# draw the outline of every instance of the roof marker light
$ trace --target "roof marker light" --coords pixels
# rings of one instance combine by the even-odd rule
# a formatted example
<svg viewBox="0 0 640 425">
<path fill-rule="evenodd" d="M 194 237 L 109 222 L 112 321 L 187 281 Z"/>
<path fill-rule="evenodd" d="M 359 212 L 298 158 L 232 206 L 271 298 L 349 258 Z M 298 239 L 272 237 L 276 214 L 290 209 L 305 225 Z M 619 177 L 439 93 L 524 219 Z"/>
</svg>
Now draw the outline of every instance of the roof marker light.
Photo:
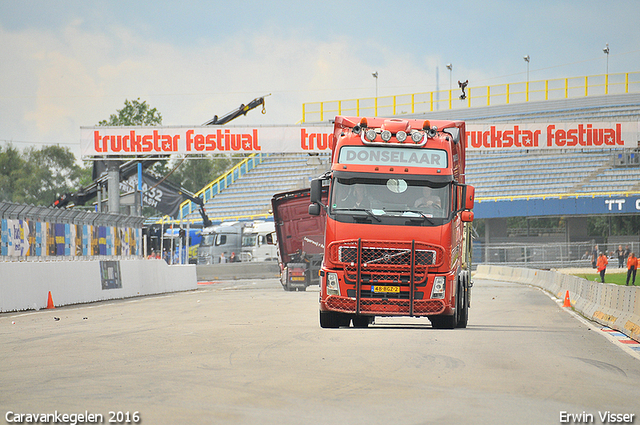
<svg viewBox="0 0 640 425">
<path fill-rule="evenodd" d="M 411 134 L 412 141 L 417 144 L 421 142 L 424 136 L 425 135 L 421 132 L 415 131 Z"/>
<path fill-rule="evenodd" d="M 366 132 L 366 138 L 371 142 L 373 142 L 375 140 L 376 136 L 376 131 L 373 129 L 368 129 Z"/>
</svg>

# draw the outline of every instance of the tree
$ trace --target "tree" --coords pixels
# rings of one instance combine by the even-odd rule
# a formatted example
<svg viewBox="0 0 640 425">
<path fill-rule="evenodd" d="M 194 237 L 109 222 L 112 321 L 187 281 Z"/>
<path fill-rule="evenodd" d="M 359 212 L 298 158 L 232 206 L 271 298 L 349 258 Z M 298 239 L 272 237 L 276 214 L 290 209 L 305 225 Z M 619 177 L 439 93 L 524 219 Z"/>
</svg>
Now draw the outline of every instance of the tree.
<svg viewBox="0 0 640 425">
<path fill-rule="evenodd" d="M 30 148 L 25 151 L 26 164 L 21 177 L 16 183 L 22 189 L 16 202 L 31 203 L 45 205 L 51 205 L 61 193 L 72 192 L 77 190 L 83 177 L 88 171 L 81 168 L 76 162 L 75 156 L 69 149 L 56 146 L 47 146 L 40 149 Z"/>
<path fill-rule="evenodd" d="M 51 205 L 56 198 L 62 193 L 73 191 L 83 182 L 87 180 L 90 173 L 90 169 L 80 167 L 76 162 L 74 154 L 67 147 L 63 148 L 57 145 L 43 147 L 39 149 L 32 147 L 21 153 L 11 145 L 7 145 L 4 149 L 0 148 L 0 199 L 12 202 L 40 205 Z"/>
<path fill-rule="evenodd" d="M 17 181 L 22 175 L 22 170 L 25 165 L 25 162 L 20 153 L 12 144 L 7 144 L 4 150 L 0 145 L 0 200 L 10 201 L 14 201 L 14 195 L 20 188 L 16 185 Z"/>
<path fill-rule="evenodd" d="M 141 126 L 147 126 L 162 125 L 162 117 L 156 108 L 151 108 L 144 100 L 141 104 L 139 97 L 137 100 L 131 101 L 125 99 L 125 107 L 117 111 L 117 114 L 111 114 L 109 120 L 103 120 L 98 123 L 99 126 L 132 126 L 136 125 Z"/>
</svg>

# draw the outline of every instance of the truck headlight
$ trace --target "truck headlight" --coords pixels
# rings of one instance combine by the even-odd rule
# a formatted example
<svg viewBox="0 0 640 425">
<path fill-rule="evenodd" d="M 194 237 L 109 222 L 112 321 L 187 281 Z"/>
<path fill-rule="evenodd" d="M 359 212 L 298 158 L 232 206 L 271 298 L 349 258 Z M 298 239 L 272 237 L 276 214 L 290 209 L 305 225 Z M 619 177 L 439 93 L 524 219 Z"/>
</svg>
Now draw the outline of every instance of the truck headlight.
<svg viewBox="0 0 640 425">
<path fill-rule="evenodd" d="M 446 280 L 444 276 L 437 276 L 434 278 L 434 282 L 432 290 L 431 298 L 434 299 L 443 299 L 445 295 L 445 288 Z"/>
<path fill-rule="evenodd" d="M 326 276 L 326 282 L 327 294 L 330 295 L 339 295 L 339 284 L 338 277 L 336 273 L 327 273 Z"/>
</svg>

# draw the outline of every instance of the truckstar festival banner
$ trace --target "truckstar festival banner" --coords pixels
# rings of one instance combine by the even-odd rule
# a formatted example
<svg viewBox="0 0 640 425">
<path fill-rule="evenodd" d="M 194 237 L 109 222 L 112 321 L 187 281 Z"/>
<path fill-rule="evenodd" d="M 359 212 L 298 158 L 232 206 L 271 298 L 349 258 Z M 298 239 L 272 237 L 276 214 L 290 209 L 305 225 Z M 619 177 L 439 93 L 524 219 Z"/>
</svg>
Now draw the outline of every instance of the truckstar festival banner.
<svg viewBox="0 0 640 425">
<path fill-rule="evenodd" d="M 228 153 L 272 153 L 321 152 L 330 151 L 334 145 L 332 125 L 234 127 L 230 126 L 158 127 L 81 127 L 81 149 L 83 158 L 118 156 L 213 154 Z M 638 148 L 640 122 L 629 122 L 542 123 L 470 124 L 466 126 L 466 146 L 467 150 L 560 149 L 621 148 Z"/>
</svg>

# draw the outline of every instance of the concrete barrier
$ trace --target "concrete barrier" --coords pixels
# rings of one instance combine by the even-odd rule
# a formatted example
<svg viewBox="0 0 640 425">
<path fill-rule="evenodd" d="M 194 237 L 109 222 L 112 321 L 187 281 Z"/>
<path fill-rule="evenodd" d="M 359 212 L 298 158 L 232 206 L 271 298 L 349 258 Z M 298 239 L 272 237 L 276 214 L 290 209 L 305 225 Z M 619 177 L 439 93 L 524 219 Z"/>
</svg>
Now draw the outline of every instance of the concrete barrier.
<svg viewBox="0 0 640 425">
<path fill-rule="evenodd" d="M 95 261 L 25 262 L 0 262 L 0 312 L 16 311 L 46 308 L 50 291 L 55 306 L 59 306 L 139 296 L 197 289 L 196 267 L 192 265 L 183 265 L 169 266 L 162 260 L 131 259 L 133 260 Z"/>
<path fill-rule="evenodd" d="M 209 265 L 197 265 L 197 275 L 198 281 L 205 281 L 247 279 L 280 278 L 280 268 L 278 262 L 273 261 L 271 262 L 255 262 L 233 263 L 228 263 Z"/>
<path fill-rule="evenodd" d="M 518 283 L 531 285 L 539 287 L 562 299 L 569 292 L 572 307 L 585 317 L 623 333 L 633 339 L 640 342 L 640 287 L 633 287 L 594 282 L 581 278 L 550 271 L 489 265 L 479 265 L 473 277 L 479 279 L 502 280 Z"/>
</svg>

